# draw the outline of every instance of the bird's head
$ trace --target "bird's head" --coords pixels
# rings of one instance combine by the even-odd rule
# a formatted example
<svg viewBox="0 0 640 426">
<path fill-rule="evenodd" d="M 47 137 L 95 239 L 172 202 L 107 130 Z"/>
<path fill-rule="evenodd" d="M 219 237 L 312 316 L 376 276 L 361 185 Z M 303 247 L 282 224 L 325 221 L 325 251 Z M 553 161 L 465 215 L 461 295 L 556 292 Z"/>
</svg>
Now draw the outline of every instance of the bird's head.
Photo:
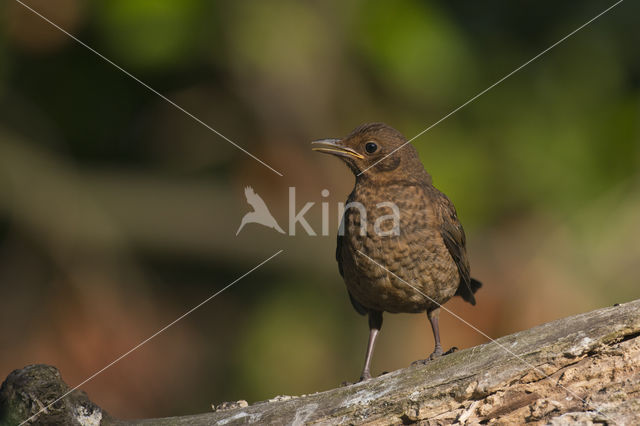
<svg viewBox="0 0 640 426">
<path fill-rule="evenodd" d="M 366 176 L 379 181 L 403 179 L 416 180 L 421 180 L 429 178 L 414 147 L 410 144 L 400 132 L 383 123 L 369 123 L 355 129 L 347 136 L 341 139 L 325 139 L 312 142 L 312 150 L 335 155 L 341 158 L 358 178 Z"/>
</svg>

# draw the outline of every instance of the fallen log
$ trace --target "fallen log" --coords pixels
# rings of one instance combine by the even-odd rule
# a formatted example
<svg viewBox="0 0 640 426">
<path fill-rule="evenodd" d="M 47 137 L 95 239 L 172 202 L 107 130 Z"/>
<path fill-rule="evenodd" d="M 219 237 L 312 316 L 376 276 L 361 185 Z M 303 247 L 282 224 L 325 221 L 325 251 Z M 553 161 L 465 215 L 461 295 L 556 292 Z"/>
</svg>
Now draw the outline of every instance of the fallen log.
<svg viewBox="0 0 640 426">
<path fill-rule="evenodd" d="M 555 321 L 500 338 L 495 341 L 450 354 L 429 363 L 392 372 L 368 381 L 300 397 L 280 397 L 250 405 L 243 403 L 222 403 L 216 411 L 189 416 L 135 420 L 115 420 L 78 390 L 45 410 L 40 411 L 69 389 L 53 366 L 29 366 L 11 373 L 0 388 L 0 425 L 18 424 L 39 412 L 29 423 L 75 424 L 88 425 L 159 425 L 312 424 L 424 424 L 428 425 L 494 423 L 504 424 L 537 423 L 565 424 L 572 423 L 634 424 L 640 420 L 640 299 Z"/>
</svg>

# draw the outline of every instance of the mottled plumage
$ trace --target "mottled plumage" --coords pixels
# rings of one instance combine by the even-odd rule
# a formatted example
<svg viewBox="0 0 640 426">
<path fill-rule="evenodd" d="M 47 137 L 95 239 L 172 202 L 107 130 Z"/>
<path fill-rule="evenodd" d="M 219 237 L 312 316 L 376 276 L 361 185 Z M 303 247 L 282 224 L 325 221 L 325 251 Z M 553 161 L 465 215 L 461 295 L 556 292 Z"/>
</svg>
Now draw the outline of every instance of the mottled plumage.
<svg viewBox="0 0 640 426">
<path fill-rule="evenodd" d="M 316 141 L 312 149 L 340 156 L 356 176 L 355 186 L 346 203 L 361 203 L 366 210 L 366 220 L 358 208 L 348 208 L 345 212 L 337 242 L 336 258 L 354 308 L 361 314 L 369 314 L 370 336 L 362 379 L 370 378 L 369 366 L 376 337 L 382 323 L 382 311 L 416 313 L 426 311 L 432 323 L 436 346 L 431 358 L 443 354 L 439 339 L 438 320 L 438 307 L 456 294 L 475 306 L 474 293 L 482 284 L 471 278 L 464 231 L 458 219 L 454 205 L 446 196 L 432 185 L 431 177 L 425 170 L 414 147 L 409 143 L 388 157 L 383 158 L 407 141 L 398 131 L 382 123 L 371 123 L 357 128 L 346 138 Z M 397 206 L 399 215 L 399 234 L 390 236 L 394 223 L 389 217 L 393 212 L 391 205 L 380 206 L 386 202 Z M 363 236 L 362 227 L 366 222 L 366 232 Z M 373 229 L 379 219 L 379 229 Z"/>
</svg>

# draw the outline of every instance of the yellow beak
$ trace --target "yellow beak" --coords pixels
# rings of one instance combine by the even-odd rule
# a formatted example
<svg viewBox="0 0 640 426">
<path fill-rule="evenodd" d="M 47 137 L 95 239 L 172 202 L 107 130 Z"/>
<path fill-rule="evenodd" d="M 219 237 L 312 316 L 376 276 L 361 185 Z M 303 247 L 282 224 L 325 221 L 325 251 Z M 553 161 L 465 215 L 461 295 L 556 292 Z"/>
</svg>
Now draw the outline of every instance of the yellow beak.
<svg viewBox="0 0 640 426">
<path fill-rule="evenodd" d="M 317 140 L 312 142 L 312 150 L 325 153 L 346 157 L 352 157 L 360 159 L 364 159 L 364 156 L 352 149 L 341 145 L 341 139 L 324 139 L 322 140 Z"/>
</svg>

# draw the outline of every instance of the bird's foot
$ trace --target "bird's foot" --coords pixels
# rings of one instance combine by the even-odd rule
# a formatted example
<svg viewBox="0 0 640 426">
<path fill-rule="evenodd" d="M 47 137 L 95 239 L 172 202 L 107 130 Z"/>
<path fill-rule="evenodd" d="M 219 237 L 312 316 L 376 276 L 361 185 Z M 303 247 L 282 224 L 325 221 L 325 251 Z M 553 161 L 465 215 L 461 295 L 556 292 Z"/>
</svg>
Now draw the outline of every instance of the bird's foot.
<svg viewBox="0 0 640 426">
<path fill-rule="evenodd" d="M 458 348 L 454 346 L 452 347 L 442 355 L 448 355 L 453 353 L 459 350 L 458 349 Z"/>
<path fill-rule="evenodd" d="M 371 374 L 367 372 L 368 373 L 363 373 L 359 380 L 355 382 L 351 382 L 347 381 L 341 383 L 341 387 L 344 387 L 369 380 L 372 378 Z M 378 377 L 385 375 L 389 373 L 388 371 L 383 371 Z"/>
<path fill-rule="evenodd" d="M 342 382 L 340 386 L 343 387 L 345 387 L 353 385 L 359 383 L 364 382 L 371 379 L 372 378 L 371 375 L 362 375 L 359 380 L 355 381 L 356 382 L 346 381 Z"/>
<path fill-rule="evenodd" d="M 371 379 L 372 377 L 369 371 L 366 371 L 365 373 L 364 371 L 360 378 L 358 382 L 361 382 L 366 381 Z"/>
<path fill-rule="evenodd" d="M 458 348 L 454 346 L 444 353 L 442 347 L 436 347 L 433 353 L 431 353 L 429 357 L 425 359 L 415 361 L 410 365 L 424 365 L 428 363 L 430 361 L 432 361 L 444 355 L 447 355 L 457 351 L 459 349 Z"/>
<path fill-rule="evenodd" d="M 444 354 L 443 350 L 441 346 L 437 346 L 431 354 L 429 355 L 428 360 L 434 360 L 437 358 L 438 358 Z"/>
</svg>

